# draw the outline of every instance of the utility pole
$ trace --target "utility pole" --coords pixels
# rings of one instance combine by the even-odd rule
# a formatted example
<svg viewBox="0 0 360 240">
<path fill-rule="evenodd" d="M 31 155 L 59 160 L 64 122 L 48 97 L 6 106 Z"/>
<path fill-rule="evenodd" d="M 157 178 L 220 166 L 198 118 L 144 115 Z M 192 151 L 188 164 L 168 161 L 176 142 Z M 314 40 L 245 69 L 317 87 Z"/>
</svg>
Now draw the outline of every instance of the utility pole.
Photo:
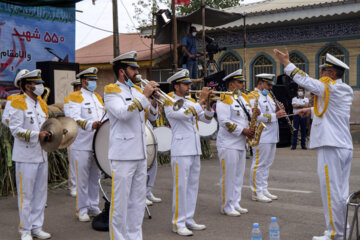
<svg viewBox="0 0 360 240">
<path fill-rule="evenodd" d="M 152 26 L 151 39 L 150 56 L 150 67 L 149 78 L 151 81 L 152 77 L 152 70 L 153 54 L 153 50 L 154 34 L 154 26 L 155 10 L 155 0 L 153 0 L 152 13 Z"/>
<path fill-rule="evenodd" d="M 171 6 L 172 10 L 173 24 L 172 26 L 173 30 L 173 65 L 173 69 L 174 73 L 177 72 L 178 65 L 178 61 L 177 44 L 177 22 L 175 12 L 175 0 L 172 0 L 172 4 Z"/>
<path fill-rule="evenodd" d="M 113 55 L 114 53 L 114 58 L 120 55 L 119 44 L 119 38 L 118 21 L 118 13 L 117 0 L 112 0 L 113 16 L 113 51 L 114 49 Z"/>
</svg>

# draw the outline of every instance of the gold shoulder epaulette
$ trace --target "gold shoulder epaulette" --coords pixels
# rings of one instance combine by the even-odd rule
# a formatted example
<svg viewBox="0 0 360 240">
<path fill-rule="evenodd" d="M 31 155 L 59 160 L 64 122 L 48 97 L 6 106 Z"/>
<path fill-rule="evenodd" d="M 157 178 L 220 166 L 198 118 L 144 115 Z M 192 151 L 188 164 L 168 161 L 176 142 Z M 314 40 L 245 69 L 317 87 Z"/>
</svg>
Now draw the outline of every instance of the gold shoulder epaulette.
<svg viewBox="0 0 360 240">
<path fill-rule="evenodd" d="M 23 110 L 27 110 L 27 105 L 25 100 L 26 96 L 22 94 L 20 95 L 14 96 L 12 97 L 11 106 L 18 109 Z"/>
<path fill-rule="evenodd" d="M 116 84 L 108 84 L 110 85 L 106 85 L 104 89 L 105 93 L 121 93 L 121 91 L 120 87 Z"/>
<path fill-rule="evenodd" d="M 223 103 L 231 105 L 233 102 L 233 100 L 230 95 L 225 95 L 224 101 L 223 99 L 222 101 Z M 222 97 L 223 97 L 223 95 L 219 95 Z"/>
<path fill-rule="evenodd" d="M 47 117 L 48 115 L 48 106 L 46 102 L 40 97 L 42 96 L 38 96 L 37 98 L 41 107 L 41 108 L 46 115 Z"/>
<path fill-rule="evenodd" d="M 11 101 L 12 100 L 14 96 L 18 96 L 21 94 L 17 93 L 15 94 L 11 94 L 13 95 L 8 96 L 6 100 L 9 101 Z"/>
<path fill-rule="evenodd" d="M 102 98 L 98 93 L 94 92 L 94 93 L 99 101 L 102 105 L 103 107 L 104 105 Z"/>
<path fill-rule="evenodd" d="M 321 82 L 327 84 L 336 84 L 336 81 L 332 79 L 329 77 L 322 77 L 318 80 Z"/>
<path fill-rule="evenodd" d="M 64 98 L 64 103 L 67 104 L 69 103 L 69 96 Z"/>
<path fill-rule="evenodd" d="M 250 101 L 248 96 L 244 93 L 241 94 L 245 101 L 250 104 Z"/>
<path fill-rule="evenodd" d="M 74 91 L 76 92 L 71 92 L 69 96 L 69 100 L 73 102 L 80 103 L 85 99 L 82 96 L 82 92 L 80 91 Z"/>
<path fill-rule="evenodd" d="M 185 98 L 194 103 L 197 103 L 195 99 L 194 99 L 189 96 L 190 97 Z"/>
<path fill-rule="evenodd" d="M 165 106 L 170 106 L 173 104 L 167 99 L 166 98 Z M 174 98 L 174 92 L 171 92 L 166 95 L 170 96 L 172 98 Z"/>
<path fill-rule="evenodd" d="M 138 91 L 141 93 L 142 93 L 144 92 L 140 89 L 142 88 L 134 84 L 133 87 Z"/>
</svg>

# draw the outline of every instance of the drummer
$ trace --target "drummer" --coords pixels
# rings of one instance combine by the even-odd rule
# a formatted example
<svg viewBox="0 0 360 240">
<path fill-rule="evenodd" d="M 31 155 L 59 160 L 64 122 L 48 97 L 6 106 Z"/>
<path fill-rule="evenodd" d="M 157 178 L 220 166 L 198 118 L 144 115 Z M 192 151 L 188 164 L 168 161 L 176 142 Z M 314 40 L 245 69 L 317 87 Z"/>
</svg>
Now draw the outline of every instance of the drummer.
<svg viewBox="0 0 360 240">
<path fill-rule="evenodd" d="M 91 67 L 77 74 L 77 76 L 81 82 L 81 90 L 70 93 L 68 111 L 69 117 L 73 118 L 77 123 L 79 128 L 77 137 L 71 146 L 71 157 L 74 158 L 77 181 L 76 180 L 77 185 L 76 206 L 75 210 L 78 217 L 79 221 L 84 222 L 90 221 L 90 216 L 98 215 L 101 212 L 98 206 L 99 204 L 99 188 L 98 181 L 100 177 L 100 171 L 97 166 L 93 156 L 92 145 L 93 139 L 95 132 L 101 125 L 100 121 L 104 114 L 104 105 L 101 96 L 94 92 L 96 88 L 97 74 L 97 68 Z"/>
<path fill-rule="evenodd" d="M 198 119 L 203 122 L 210 123 L 214 114 L 207 99 L 211 91 L 207 88 L 203 88 L 200 94 L 200 99 L 198 103 L 193 99 L 184 97 L 188 96 L 192 81 L 189 77 L 189 71 L 185 69 L 176 73 L 167 80 L 168 83 L 172 84 L 175 92 L 167 94 L 176 100 L 184 100 L 184 107 L 175 112 L 170 104 L 166 104 L 165 111 L 167 117 L 172 128 L 171 162 L 173 177 L 172 227 L 172 231 L 182 236 L 189 236 L 194 234 L 191 230 L 204 230 L 207 226 L 198 224 L 193 220 L 195 211 L 199 184 L 201 147 L 200 141 L 200 137 L 198 129 Z M 206 110 L 201 109 L 203 104 L 206 104 Z"/>
<path fill-rule="evenodd" d="M 156 120 L 157 116 L 157 104 L 155 100 L 149 100 L 152 95 L 159 85 L 152 81 L 145 85 L 143 92 L 134 84 L 136 81 L 136 75 L 139 74 L 139 66 L 136 60 L 136 52 L 132 51 L 121 55 L 112 60 L 114 72 L 117 78 L 116 83 L 105 86 L 105 92 L 104 96 L 105 104 L 109 118 L 110 124 L 109 151 L 108 156 L 110 163 L 112 174 L 112 192 L 109 224 L 110 240 L 142 240 L 142 224 L 144 213 L 146 194 L 146 149 L 145 126 L 147 118 L 152 121 Z"/>
<path fill-rule="evenodd" d="M 76 197 L 77 193 L 76 188 L 76 176 L 75 161 L 74 156 L 71 157 L 72 150 L 71 145 L 70 145 L 67 150 L 68 150 L 69 168 L 69 176 L 68 183 L 70 192 L 70 196 L 75 197 Z M 64 114 L 67 118 L 69 115 L 68 111 L 69 105 L 69 97 L 70 96 L 66 97 L 65 96 L 63 108 Z M 72 87 L 73 85 L 73 91 L 79 91 L 81 88 L 81 82 L 79 78 L 72 82 L 71 83 Z"/>
</svg>

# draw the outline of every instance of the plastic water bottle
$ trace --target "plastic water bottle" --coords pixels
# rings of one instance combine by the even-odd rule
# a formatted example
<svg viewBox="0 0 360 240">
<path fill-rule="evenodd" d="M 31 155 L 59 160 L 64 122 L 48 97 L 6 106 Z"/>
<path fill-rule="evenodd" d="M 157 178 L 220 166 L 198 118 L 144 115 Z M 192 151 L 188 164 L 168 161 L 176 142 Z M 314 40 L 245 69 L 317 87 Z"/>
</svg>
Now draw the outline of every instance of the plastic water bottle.
<svg viewBox="0 0 360 240">
<path fill-rule="evenodd" d="M 277 222 L 277 218 L 275 217 L 271 217 L 271 221 L 269 225 L 269 232 L 270 238 L 268 239 L 273 240 L 280 240 L 280 230 L 279 226 Z"/>
<path fill-rule="evenodd" d="M 253 228 L 251 232 L 251 240 L 262 240 L 262 234 L 259 228 L 259 223 L 253 223 Z"/>
</svg>

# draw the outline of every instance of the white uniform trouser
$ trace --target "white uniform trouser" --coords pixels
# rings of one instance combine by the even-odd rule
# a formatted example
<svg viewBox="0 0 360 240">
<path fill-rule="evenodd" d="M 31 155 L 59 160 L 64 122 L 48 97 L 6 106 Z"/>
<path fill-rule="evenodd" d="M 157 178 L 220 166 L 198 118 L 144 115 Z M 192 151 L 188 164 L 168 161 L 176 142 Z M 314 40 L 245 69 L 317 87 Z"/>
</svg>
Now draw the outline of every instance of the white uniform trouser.
<svg viewBox="0 0 360 240">
<path fill-rule="evenodd" d="M 250 171 L 250 187 L 253 195 L 262 194 L 267 191 L 268 185 L 269 170 L 274 161 L 276 149 L 276 143 L 260 143 L 259 145 L 253 148 L 253 159 Z"/>
<path fill-rule="evenodd" d="M 68 150 L 69 168 L 69 181 L 68 179 L 69 188 L 72 192 L 73 191 L 77 189 L 76 184 L 76 177 L 77 179 L 75 164 L 75 160 L 73 155 L 72 150 L 69 146 L 67 149 Z"/>
<path fill-rule="evenodd" d="M 218 148 L 218 152 L 220 163 L 220 185 L 221 207 L 221 212 L 224 212 L 228 213 L 240 207 L 239 202 L 241 199 L 241 190 L 242 188 L 246 162 L 246 150 L 238 150 L 222 148 Z"/>
<path fill-rule="evenodd" d="M 147 164 L 145 159 L 143 160 L 135 160 L 123 161 L 119 160 L 115 161 L 111 161 L 112 179 L 112 190 L 109 222 L 110 240 L 142 240 L 142 225 L 145 207 L 146 189 L 146 178 Z"/>
<path fill-rule="evenodd" d="M 155 161 L 153 165 L 147 172 L 148 176 L 147 183 L 146 193 L 146 197 L 150 197 L 152 189 L 154 186 L 155 181 L 157 172 L 158 164 L 157 159 L 155 159 Z"/>
<path fill-rule="evenodd" d="M 77 178 L 77 188 L 76 207 L 76 211 L 77 215 L 81 215 L 86 213 L 90 210 L 99 210 L 99 188 L 98 181 L 100 177 L 100 171 L 97 165 L 93 156 L 92 151 L 88 151 L 78 150 L 72 149 L 71 153 L 74 158 Z"/>
<path fill-rule="evenodd" d="M 193 218 L 196 206 L 198 192 L 200 169 L 200 155 L 191 156 L 171 157 L 171 162 L 173 178 L 173 189 L 172 212 L 173 216 L 172 219 L 173 229 L 177 230 L 181 228 L 186 227 L 186 224 L 193 224 L 194 222 Z"/>
<path fill-rule="evenodd" d="M 20 219 L 19 228 L 19 232 L 22 233 L 33 231 L 42 228 L 44 220 L 44 212 L 47 199 L 48 166 L 48 161 L 40 163 L 26 163 L 16 162 L 16 178 L 18 198 L 18 206 Z"/>
<path fill-rule="evenodd" d="M 318 162 L 318 175 L 320 183 L 322 202 L 327 227 L 326 234 L 330 239 L 341 240 L 343 239 L 344 228 L 346 212 L 346 200 L 349 194 L 349 180 L 353 151 L 349 149 L 330 147 L 321 147 L 317 148 Z"/>
</svg>

